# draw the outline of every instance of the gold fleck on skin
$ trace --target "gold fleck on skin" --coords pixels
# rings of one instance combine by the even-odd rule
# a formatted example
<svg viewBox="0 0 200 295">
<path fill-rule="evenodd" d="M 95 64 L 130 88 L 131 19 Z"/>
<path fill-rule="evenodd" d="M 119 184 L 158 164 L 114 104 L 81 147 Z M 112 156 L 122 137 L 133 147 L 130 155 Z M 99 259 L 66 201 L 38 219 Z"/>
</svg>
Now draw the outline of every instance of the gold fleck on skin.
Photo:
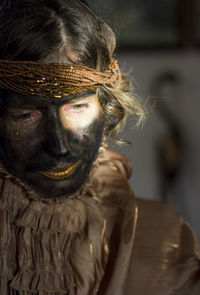
<svg viewBox="0 0 200 295">
<path fill-rule="evenodd" d="M 79 160 L 79 161 L 73 164 L 74 163 L 67 163 L 65 166 L 61 167 L 56 167 L 51 169 L 47 171 L 40 171 L 38 172 L 45 176 L 52 179 L 61 180 L 66 178 L 72 175 L 75 171 L 81 162 L 81 160 Z"/>
</svg>

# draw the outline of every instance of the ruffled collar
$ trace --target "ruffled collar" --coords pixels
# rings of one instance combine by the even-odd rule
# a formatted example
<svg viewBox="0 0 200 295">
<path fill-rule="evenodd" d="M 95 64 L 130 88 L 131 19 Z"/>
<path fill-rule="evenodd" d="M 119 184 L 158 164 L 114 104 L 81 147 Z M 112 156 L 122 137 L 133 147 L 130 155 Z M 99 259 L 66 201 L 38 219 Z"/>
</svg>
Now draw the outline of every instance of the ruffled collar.
<svg viewBox="0 0 200 295">
<path fill-rule="evenodd" d="M 93 198 L 95 194 L 88 181 L 80 191 L 69 198 L 57 199 L 45 199 L 41 200 L 37 194 L 29 188 L 17 178 L 16 178 L 9 173 L 1 166 L 0 168 L 1 188 L 0 209 L 3 210 L 8 211 L 10 219 L 18 226 L 31 228 L 36 232 L 57 232 L 64 233 L 77 232 L 81 231 L 85 224 L 86 218 L 84 209 L 85 203 Z M 82 214 L 75 214 L 79 212 Z"/>
</svg>

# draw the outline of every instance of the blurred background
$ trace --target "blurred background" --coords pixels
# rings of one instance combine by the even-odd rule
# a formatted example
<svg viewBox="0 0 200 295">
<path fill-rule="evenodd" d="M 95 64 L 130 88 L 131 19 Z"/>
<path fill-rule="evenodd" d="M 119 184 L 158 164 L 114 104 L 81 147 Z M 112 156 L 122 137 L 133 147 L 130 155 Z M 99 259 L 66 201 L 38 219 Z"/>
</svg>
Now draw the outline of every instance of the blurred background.
<svg viewBox="0 0 200 295">
<path fill-rule="evenodd" d="M 129 73 L 134 78 L 136 91 L 148 109 L 147 119 L 143 127 L 135 130 L 130 119 L 121 137 L 131 141 L 132 145 L 121 148 L 111 144 L 110 148 L 120 151 L 128 157 L 132 164 L 133 171 L 130 183 L 137 197 L 159 200 L 173 208 L 176 212 L 184 217 L 192 225 L 200 240 L 200 112 L 200 0 L 105 0 L 87 0 L 94 10 L 110 24 L 117 36 L 117 46 L 116 57 L 122 70 Z"/>
</svg>

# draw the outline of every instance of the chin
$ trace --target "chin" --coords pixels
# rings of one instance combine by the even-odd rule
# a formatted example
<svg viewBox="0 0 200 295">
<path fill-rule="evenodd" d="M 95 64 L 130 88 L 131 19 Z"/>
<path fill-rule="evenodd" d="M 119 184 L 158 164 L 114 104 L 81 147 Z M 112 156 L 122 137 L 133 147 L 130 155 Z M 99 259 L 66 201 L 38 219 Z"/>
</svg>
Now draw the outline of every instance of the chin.
<svg viewBox="0 0 200 295">
<path fill-rule="evenodd" d="M 37 176 L 32 174 L 30 178 L 23 179 L 21 180 L 29 186 L 30 186 L 32 190 L 42 198 L 46 199 L 50 199 L 63 198 L 71 197 L 81 191 L 82 187 L 83 187 L 85 182 L 85 178 L 81 180 L 80 177 L 76 179 L 78 177 L 70 177 L 66 179 L 60 180 L 56 180 L 48 179 L 47 177 L 40 175 L 39 176 L 37 172 Z"/>
</svg>

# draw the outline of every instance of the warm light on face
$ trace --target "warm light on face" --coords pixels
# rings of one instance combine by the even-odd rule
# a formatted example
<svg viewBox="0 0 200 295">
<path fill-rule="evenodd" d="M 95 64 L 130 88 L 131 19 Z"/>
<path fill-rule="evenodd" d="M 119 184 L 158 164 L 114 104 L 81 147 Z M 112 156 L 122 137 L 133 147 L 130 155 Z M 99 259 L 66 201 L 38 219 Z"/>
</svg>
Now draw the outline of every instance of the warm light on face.
<svg viewBox="0 0 200 295">
<path fill-rule="evenodd" d="M 100 111 L 100 107 L 98 99 L 96 95 L 96 94 L 92 95 L 84 98 L 80 100 L 65 104 L 60 107 L 59 112 L 61 121 L 64 127 L 72 130 L 83 129 L 89 126 L 98 116 Z"/>
</svg>

